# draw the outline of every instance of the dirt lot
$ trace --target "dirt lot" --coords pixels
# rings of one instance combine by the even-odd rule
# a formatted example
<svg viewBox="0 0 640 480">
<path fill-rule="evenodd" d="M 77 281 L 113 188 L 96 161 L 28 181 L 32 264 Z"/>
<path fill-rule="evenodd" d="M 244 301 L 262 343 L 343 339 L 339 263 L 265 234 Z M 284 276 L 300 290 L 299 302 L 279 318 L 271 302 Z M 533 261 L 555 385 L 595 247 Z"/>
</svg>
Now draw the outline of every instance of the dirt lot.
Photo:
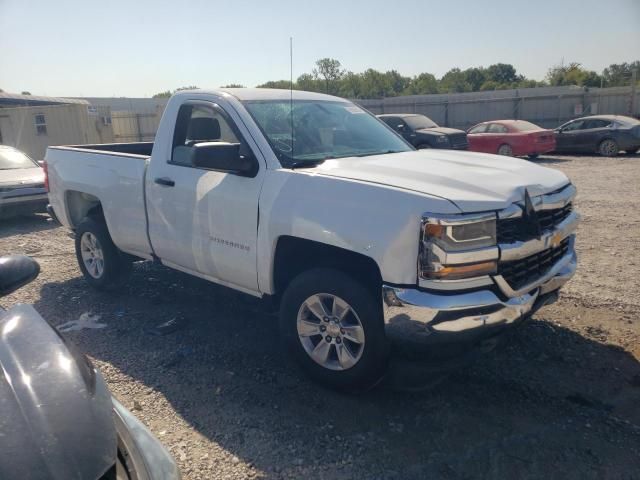
<svg viewBox="0 0 640 480">
<path fill-rule="evenodd" d="M 302 377 L 281 352 L 273 317 L 263 312 L 256 300 L 149 263 L 137 264 L 130 285 L 119 293 L 95 293 L 82 281 L 73 252 L 73 242 L 66 230 L 54 227 L 44 216 L 7 222 L 0 226 L 0 253 L 28 253 L 39 260 L 43 270 L 37 281 L 0 302 L 5 308 L 17 302 L 31 303 L 55 325 L 78 319 L 85 311 L 99 316 L 104 328 L 73 331 L 66 334 L 96 361 L 114 394 L 138 415 L 173 453 L 186 479 L 243 478 L 392 479 L 535 478 L 640 478 L 640 155 L 608 159 L 589 157 L 549 157 L 538 161 L 567 173 L 579 188 L 577 205 L 584 218 L 579 230 L 580 267 L 577 276 L 565 289 L 559 302 L 539 312 L 531 323 L 512 333 L 506 346 L 479 359 L 428 392 L 411 393 L 377 390 L 361 396 L 345 396 L 318 388 Z M 176 317 L 184 327 L 165 336 L 153 335 L 153 327 Z"/>
</svg>

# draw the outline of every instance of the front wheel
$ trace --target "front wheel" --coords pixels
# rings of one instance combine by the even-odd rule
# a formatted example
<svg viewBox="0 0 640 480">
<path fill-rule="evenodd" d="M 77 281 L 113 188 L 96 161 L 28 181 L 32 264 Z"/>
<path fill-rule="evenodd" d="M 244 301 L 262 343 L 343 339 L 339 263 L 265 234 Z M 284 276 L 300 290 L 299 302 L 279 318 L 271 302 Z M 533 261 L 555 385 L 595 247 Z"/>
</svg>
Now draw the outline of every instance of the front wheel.
<svg viewBox="0 0 640 480">
<path fill-rule="evenodd" d="M 131 270 L 131 260 L 114 245 L 105 223 L 99 221 L 92 218 L 87 218 L 78 225 L 75 234 L 75 247 L 77 260 L 86 281 L 93 287 L 100 290 L 111 289 L 122 285 L 127 278 Z"/>
<path fill-rule="evenodd" d="M 607 139 L 602 141 L 599 146 L 598 151 L 601 156 L 610 157 L 618 156 L 617 155 L 619 151 L 619 146 L 615 141 L 611 139 Z"/>
<path fill-rule="evenodd" d="M 513 151 L 511 146 L 507 144 L 502 144 L 498 149 L 497 153 L 498 155 L 509 156 L 513 156 Z"/>
<path fill-rule="evenodd" d="M 385 373 L 389 350 L 385 335 L 380 301 L 359 282 L 338 270 L 319 268 L 300 273 L 291 283 L 283 295 L 280 314 L 280 326 L 285 343 L 297 362 L 308 375 L 316 381 L 328 387 L 340 390 L 360 391 L 373 387 Z"/>
</svg>

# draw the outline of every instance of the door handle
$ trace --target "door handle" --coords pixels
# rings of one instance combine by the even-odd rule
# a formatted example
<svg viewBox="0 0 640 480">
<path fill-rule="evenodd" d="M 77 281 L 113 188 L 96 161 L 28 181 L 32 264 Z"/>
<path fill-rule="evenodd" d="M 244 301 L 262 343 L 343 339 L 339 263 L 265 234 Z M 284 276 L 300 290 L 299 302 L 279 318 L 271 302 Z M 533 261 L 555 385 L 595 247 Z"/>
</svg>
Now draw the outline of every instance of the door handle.
<svg viewBox="0 0 640 480">
<path fill-rule="evenodd" d="M 175 185 L 175 181 L 167 177 L 162 177 L 160 178 L 156 178 L 154 181 L 156 184 L 168 187 L 174 187 Z"/>
</svg>

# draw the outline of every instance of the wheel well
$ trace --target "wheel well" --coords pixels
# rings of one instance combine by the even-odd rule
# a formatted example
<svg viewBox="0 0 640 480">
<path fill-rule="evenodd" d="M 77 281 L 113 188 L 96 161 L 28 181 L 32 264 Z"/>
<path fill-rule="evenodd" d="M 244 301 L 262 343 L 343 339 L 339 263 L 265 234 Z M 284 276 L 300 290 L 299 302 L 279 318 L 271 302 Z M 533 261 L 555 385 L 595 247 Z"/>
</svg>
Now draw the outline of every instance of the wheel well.
<svg viewBox="0 0 640 480">
<path fill-rule="evenodd" d="M 276 249 L 274 261 L 274 284 L 276 296 L 280 296 L 292 279 L 301 273 L 307 270 L 320 267 L 337 269 L 351 276 L 362 283 L 375 296 L 379 296 L 382 282 L 381 274 L 377 264 L 371 257 L 341 248 L 310 240 L 289 236 L 284 236 L 279 238 Z"/>
<path fill-rule="evenodd" d="M 93 216 L 98 218 L 104 220 L 104 217 L 101 203 L 99 199 L 93 195 L 82 192 L 74 191 L 66 191 L 66 202 L 70 220 L 73 227 L 76 227 L 82 220 L 88 216 Z"/>
</svg>

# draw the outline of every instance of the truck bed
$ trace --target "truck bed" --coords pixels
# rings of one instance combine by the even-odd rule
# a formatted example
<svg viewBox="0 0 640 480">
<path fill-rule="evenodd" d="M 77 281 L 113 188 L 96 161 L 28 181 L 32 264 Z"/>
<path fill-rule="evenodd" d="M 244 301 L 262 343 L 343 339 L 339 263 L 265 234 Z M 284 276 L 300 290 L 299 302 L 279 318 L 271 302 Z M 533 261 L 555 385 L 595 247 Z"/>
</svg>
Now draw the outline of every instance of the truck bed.
<svg viewBox="0 0 640 480">
<path fill-rule="evenodd" d="M 144 194 L 146 169 L 154 142 L 134 143 L 58 146 L 48 147 L 45 159 L 48 167 L 50 190 L 49 198 L 56 215 L 65 226 L 74 229 L 92 207 L 100 205 L 114 243 L 125 252 L 144 257 L 150 257 L 152 251 L 147 234 L 146 207 Z"/>
<path fill-rule="evenodd" d="M 133 143 L 122 143 L 100 144 L 74 145 L 59 147 L 54 147 L 60 149 L 98 150 L 101 153 L 107 153 L 139 155 L 149 157 L 151 154 L 154 142 L 137 142 Z"/>
</svg>

